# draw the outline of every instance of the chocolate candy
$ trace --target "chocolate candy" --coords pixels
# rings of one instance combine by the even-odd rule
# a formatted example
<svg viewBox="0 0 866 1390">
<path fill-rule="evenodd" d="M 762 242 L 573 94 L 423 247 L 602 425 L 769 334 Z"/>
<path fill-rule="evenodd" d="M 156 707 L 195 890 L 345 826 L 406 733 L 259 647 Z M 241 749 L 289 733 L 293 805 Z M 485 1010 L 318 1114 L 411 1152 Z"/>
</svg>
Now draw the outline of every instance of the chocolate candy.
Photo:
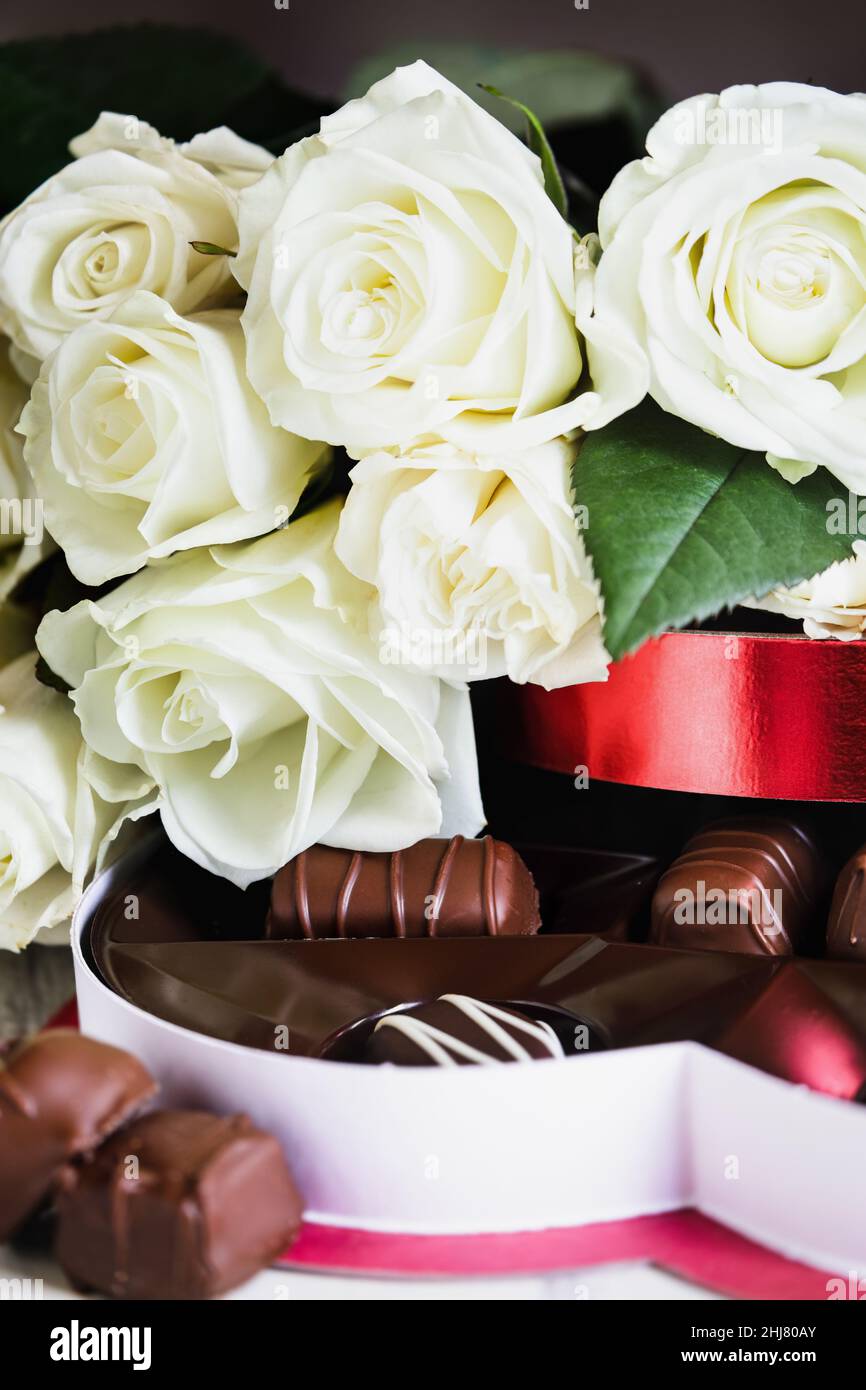
<svg viewBox="0 0 866 1390">
<path fill-rule="evenodd" d="M 509 845 L 488 836 L 476 841 L 457 836 L 450 840 L 428 838 L 392 854 L 336 849 L 318 845 L 298 855 L 275 875 L 265 935 L 275 939 L 338 937 L 434 937 L 518 935 L 537 932 L 540 922 L 537 894 L 533 880 L 518 854 Z"/>
<path fill-rule="evenodd" d="M 866 963 L 866 846 L 862 846 L 845 864 L 836 882 L 827 926 L 826 953 L 829 958 Z"/>
<path fill-rule="evenodd" d="M 786 956 L 801 950 L 814 914 L 821 887 L 820 865 L 815 847 L 801 828 L 780 819 L 745 817 L 712 825 L 694 835 L 673 865 L 660 879 L 653 898 L 651 940 L 661 945 Z"/>
<path fill-rule="evenodd" d="M 462 995 L 449 994 L 432 1001 L 388 1014 L 377 1022 L 368 1037 L 362 1060 L 373 1063 L 388 1063 L 411 1066 L 437 1065 L 442 1066 L 520 1062 L 565 1055 L 556 1034 L 549 1024 L 533 1020 L 525 1014 Z"/>
<path fill-rule="evenodd" d="M 143 1066 L 127 1053 L 71 1031 L 57 1030 L 38 1035 L 13 1053 L 5 1070 L 0 1070 L 0 1242 L 10 1237 L 47 1195 L 65 1161 L 91 1150 L 154 1096 L 157 1086 Z"/>
<path fill-rule="evenodd" d="M 135 1121 L 117 1133 L 86 1161 L 66 1171 L 58 1202 L 57 1256 L 73 1285 L 128 1299 L 201 1299 L 219 1294 L 248 1278 L 276 1258 L 293 1240 L 301 1222 L 302 1204 L 276 1139 L 254 1127 L 246 1116 L 221 1117 L 195 1111 L 161 1111 Z"/>
</svg>

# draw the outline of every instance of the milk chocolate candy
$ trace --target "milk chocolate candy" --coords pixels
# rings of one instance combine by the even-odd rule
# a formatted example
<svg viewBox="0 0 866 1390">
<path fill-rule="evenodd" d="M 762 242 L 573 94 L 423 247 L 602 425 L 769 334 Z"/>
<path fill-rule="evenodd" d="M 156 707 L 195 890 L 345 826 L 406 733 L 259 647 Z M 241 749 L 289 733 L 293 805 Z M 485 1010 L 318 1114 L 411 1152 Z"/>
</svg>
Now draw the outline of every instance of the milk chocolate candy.
<svg viewBox="0 0 866 1390">
<path fill-rule="evenodd" d="M 95 1148 L 102 1140 L 147 1103 L 157 1089 L 145 1067 L 127 1053 L 68 1030 L 54 1030 L 36 1036 L 13 1053 L 6 1068 L 0 1072 L 0 1241 L 5 1240 L 24 1222 L 47 1195 L 65 1161 Z"/>
<path fill-rule="evenodd" d="M 84 1162 L 66 1170 L 58 1200 L 57 1257 L 74 1286 L 126 1299 L 202 1299 L 227 1291 L 273 1261 L 297 1235 L 303 1207 L 277 1140 L 254 1127 L 245 1115 L 222 1117 L 196 1111 L 163 1111 L 150 1114 L 121 1130 Z"/>
<path fill-rule="evenodd" d="M 444 937 L 516 935 L 535 933 L 540 925 L 538 897 L 532 877 L 517 853 L 509 845 L 488 836 L 478 840 L 456 836 L 451 840 L 427 838 L 404 850 L 387 853 L 344 850 L 318 845 L 300 854 L 276 873 L 265 935 L 273 939 L 343 937 Z"/>
<path fill-rule="evenodd" d="M 518 1011 L 458 994 L 450 994 L 406 1009 L 392 1012 L 378 1020 L 368 1037 L 362 1061 L 413 1066 L 455 1066 L 520 1062 L 565 1056 L 557 1035 L 548 1023 L 535 1020 Z"/>
<path fill-rule="evenodd" d="M 862 846 L 845 864 L 836 882 L 827 926 L 826 953 L 829 958 L 866 963 L 866 846 Z"/>
<path fill-rule="evenodd" d="M 692 837 L 677 860 L 660 879 L 653 898 L 651 940 L 660 945 L 781 956 L 801 951 L 814 915 L 821 887 L 821 868 L 816 849 L 804 831 L 790 822 L 779 819 L 745 817 L 711 825 Z"/>
</svg>

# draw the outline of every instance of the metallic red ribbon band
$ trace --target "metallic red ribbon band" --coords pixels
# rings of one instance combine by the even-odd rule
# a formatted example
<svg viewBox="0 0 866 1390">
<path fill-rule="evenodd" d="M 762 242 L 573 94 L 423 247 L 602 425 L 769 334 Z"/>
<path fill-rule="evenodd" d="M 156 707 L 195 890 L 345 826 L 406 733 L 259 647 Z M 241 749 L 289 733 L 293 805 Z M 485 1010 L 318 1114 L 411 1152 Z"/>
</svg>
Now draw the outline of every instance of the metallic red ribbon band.
<svg viewBox="0 0 866 1390">
<path fill-rule="evenodd" d="M 568 774 L 585 765 L 591 778 L 656 788 L 760 798 L 866 802 L 866 641 L 815 641 L 802 637 L 686 632 L 665 634 L 611 667 L 609 680 L 548 692 L 534 686 L 510 686 L 502 693 L 510 750 L 519 749 L 519 761 Z"/>
</svg>

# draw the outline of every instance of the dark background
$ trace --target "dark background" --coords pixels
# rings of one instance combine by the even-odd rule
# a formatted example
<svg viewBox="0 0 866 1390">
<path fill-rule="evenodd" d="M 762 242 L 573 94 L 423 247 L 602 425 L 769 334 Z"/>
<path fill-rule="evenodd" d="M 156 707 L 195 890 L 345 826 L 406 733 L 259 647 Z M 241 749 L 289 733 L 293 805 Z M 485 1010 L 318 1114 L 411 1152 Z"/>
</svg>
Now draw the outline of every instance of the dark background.
<svg viewBox="0 0 866 1390">
<path fill-rule="evenodd" d="M 0 40 L 58 33 L 146 19 L 211 26 L 240 37 L 277 68 L 294 87 L 325 95 L 339 93 L 352 66 L 365 56 L 399 40 L 418 39 L 418 56 L 423 56 L 425 38 L 463 40 L 523 48 L 581 47 L 627 59 L 646 68 L 670 98 L 719 89 L 728 84 L 784 79 L 813 82 L 849 92 L 866 88 L 866 22 L 863 0 L 718 0 L 713 4 L 684 0 L 589 0 L 588 10 L 575 10 L 574 0 L 289 0 L 289 10 L 277 10 L 272 0 L 91 0 L 2 0 L 0 7 Z"/>
</svg>

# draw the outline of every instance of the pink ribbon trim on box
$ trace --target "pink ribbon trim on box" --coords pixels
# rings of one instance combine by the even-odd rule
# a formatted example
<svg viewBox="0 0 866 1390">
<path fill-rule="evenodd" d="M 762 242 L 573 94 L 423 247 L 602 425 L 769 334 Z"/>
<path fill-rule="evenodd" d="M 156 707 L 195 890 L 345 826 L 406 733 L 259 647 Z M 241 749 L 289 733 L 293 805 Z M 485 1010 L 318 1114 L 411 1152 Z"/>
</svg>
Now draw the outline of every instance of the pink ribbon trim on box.
<svg viewBox="0 0 866 1390">
<path fill-rule="evenodd" d="M 780 1256 L 694 1210 L 685 1210 L 581 1227 L 517 1233 L 447 1236 L 394 1235 L 305 1223 L 298 1241 L 279 1263 L 284 1267 L 372 1275 L 455 1277 L 530 1274 L 627 1261 L 648 1261 L 675 1275 L 724 1295 L 749 1300 L 827 1300 L 830 1277 L 848 1278 L 843 1271 L 837 1277 Z"/>
</svg>

